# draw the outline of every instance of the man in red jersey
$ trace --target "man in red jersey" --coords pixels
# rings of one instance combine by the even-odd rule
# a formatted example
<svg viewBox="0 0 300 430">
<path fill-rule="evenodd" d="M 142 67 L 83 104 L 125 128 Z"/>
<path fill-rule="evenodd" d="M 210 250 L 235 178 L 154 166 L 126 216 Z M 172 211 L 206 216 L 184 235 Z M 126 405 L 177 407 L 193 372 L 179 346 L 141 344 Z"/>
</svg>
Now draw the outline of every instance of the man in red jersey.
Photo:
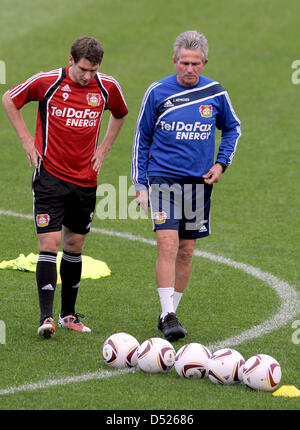
<svg viewBox="0 0 300 430">
<path fill-rule="evenodd" d="M 40 323 L 37 334 L 45 338 L 53 336 L 56 329 L 53 317 L 53 303 L 57 280 L 56 260 L 59 247 L 62 243 L 63 253 L 60 268 L 60 274 L 62 282 L 61 311 L 58 321 L 59 326 L 82 332 L 92 331 L 79 320 L 80 315 L 74 311 L 81 275 L 82 260 L 81 255 L 86 235 L 90 229 L 96 202 L 97 176 L 106 157 L 122 126 L 128 111 L 119 83 L 112 77 L 98 72 L 104 53 L 102 45 L 98 40 L 90 37 L 80 37 L 74 43 L 71 49 L 68 67 L 40 73 L 13 87 L 5 93 L 2 99 L 5 110 L 21 141 L 30 165 L 35 167 L 32 184 L 34 200 L 34 216 L 38 238 L 39 256 L 36 273 L 40 310 Z M 21 108 L 27 103 L 36 100 L 39 104 L 35 138 L 32 137 L 22 117 Z M 106 132 L 101 144 L 98 145 L 100 126 L 103 113 L 107 108 L 111 113 Z"/>
</svg>

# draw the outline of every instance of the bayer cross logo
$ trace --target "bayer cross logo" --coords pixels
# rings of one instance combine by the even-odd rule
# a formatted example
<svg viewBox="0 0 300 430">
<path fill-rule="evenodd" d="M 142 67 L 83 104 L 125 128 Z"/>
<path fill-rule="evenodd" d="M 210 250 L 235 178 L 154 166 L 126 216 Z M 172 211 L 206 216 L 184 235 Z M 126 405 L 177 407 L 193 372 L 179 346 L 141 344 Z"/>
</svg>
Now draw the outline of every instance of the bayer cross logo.
<svg viewBox="0 0 300 430">
<path fill-rule="evenodd" d="M 212 116 L 212 105 L 201 105 L 199 108 L 199 109 L 201 116 L 207 118 Z"/>
<path fill-rule="evenodd" d="M 93 106 L 99 106 L 101 101 L 101 95 L 98 93 L 88 93 L 87 96 L 88 105 Z"/>
</svg>

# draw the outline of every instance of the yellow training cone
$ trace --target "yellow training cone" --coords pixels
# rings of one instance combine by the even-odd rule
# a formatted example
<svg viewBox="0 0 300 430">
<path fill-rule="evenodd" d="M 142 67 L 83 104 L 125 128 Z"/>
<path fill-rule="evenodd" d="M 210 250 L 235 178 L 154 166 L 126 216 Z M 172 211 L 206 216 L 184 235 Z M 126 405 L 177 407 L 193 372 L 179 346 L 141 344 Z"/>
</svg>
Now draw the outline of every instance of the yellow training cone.
<svg viewBox="0 0 300 430">
<path fill-rule="evenodd" d="M 282 386 L 274 392 L 271 394 L 274 396 L 293 397 L 299 397 L 300 395 L 300 390 L 295 387 L 296 386 L 290 385 L 284 385 Z"/>
</svg>

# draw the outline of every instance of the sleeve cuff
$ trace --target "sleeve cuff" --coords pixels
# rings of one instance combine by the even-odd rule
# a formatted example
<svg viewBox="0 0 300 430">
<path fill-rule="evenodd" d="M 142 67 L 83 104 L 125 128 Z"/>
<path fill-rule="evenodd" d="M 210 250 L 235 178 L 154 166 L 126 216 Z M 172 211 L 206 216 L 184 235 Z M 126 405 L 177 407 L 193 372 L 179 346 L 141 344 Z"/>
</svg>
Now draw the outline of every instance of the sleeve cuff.
<svg viewBox="0 0 300 430">
<path fill-rule="evenodd" d="M 223 172 L 224 173 L 228 166 L 225 164 L 218 161 L 217 160 L 215 164 L 220 164 L 222 166 Z"/>
<path fill-rule="evenodd" d="M 147 186 L 142 184 L 135 184 L 135 189 L 136 191 L 145 190 L 143 189 L 147 190 Z"/>
</svg>

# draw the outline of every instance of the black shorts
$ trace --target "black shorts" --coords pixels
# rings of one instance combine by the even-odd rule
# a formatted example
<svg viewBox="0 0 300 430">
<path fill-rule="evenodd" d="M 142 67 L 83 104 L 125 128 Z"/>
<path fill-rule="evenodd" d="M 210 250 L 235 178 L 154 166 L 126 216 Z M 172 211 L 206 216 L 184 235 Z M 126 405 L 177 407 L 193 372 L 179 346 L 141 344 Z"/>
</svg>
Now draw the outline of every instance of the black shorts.
<svg viewBox="0 0 300 430">
<path fill-rule="evenodd" d="M 80 234 L 86 234 L 89 232 L 95 208 L 96 200 L 96 191 L 97 187 L 83 187 L 60 179 L 48 172 L 41 163 L 40 167 L 36 168 L 33 175 L 32 184 L 32 188 L 34 200 L 34 217 L 37 233 L 44 233 L 48 232 L 61 231 L 63 225 L 69 228 L 72 232 Z"/>
<path fill-rule="evenodd" d="M 153 221 L 153 227 L 154 231 L 166 229 L 178 230 L 179 237 L 187 239 L 195 239 L 205 237 L 210 234 L 210 215 L 211 197 L 213 186 L 205 184 L 203 178 L 184 178 L 150 177 L 149 180 L 150 185 L 149 192 L 149 197 Z"/>
</svg>

